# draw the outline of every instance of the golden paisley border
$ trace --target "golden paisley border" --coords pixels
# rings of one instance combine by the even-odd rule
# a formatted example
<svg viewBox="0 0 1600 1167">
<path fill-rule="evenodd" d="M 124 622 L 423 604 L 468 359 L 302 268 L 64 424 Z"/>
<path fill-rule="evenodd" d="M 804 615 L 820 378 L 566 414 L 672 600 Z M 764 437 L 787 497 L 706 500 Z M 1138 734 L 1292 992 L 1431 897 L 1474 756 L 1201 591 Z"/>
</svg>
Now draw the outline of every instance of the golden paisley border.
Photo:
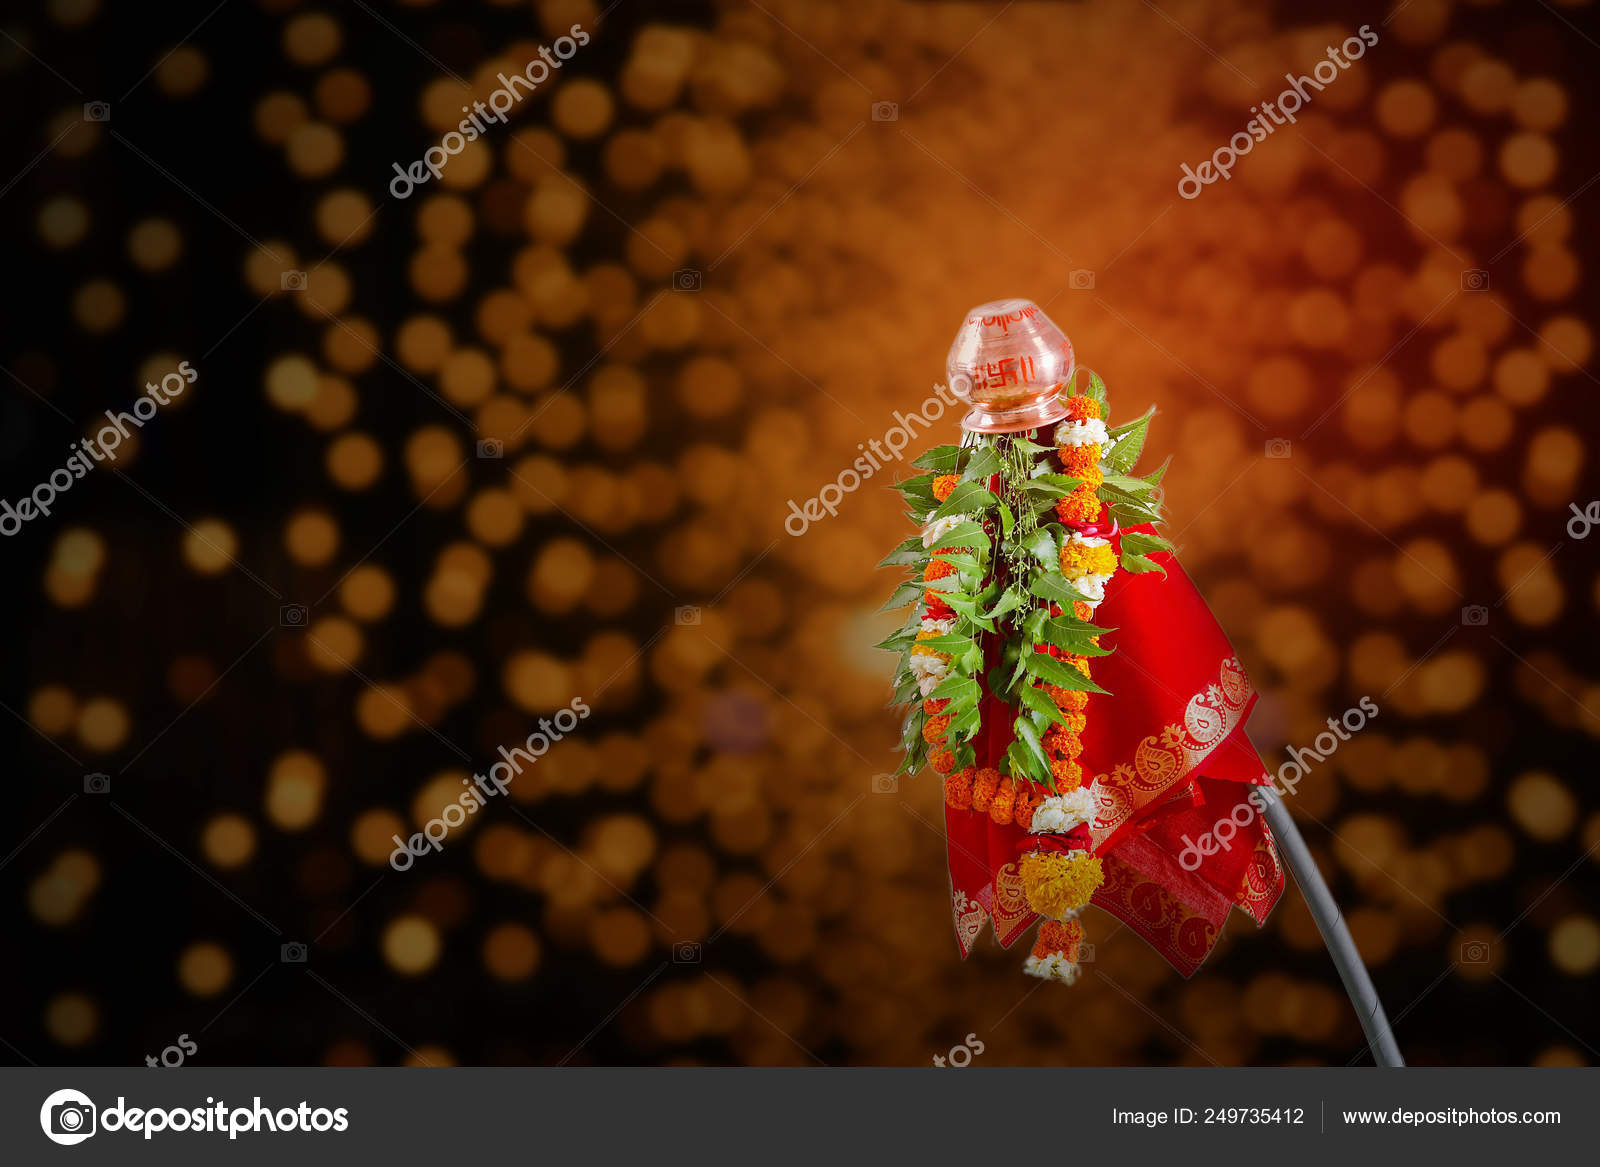
<svg viewBox="0 0 1600 1167">
<path fill-rule="evenodd" d="M 1236 654 L 1222 660 L 1216 678 L 1188 700 L 1182 723 L 1171 723 L 1147 737 L 1135 748 L 1132 763 L 1119 763 L 1110 772 L 1097 775 L 1089 786 L 1096 800 L 1097 818 L 1091 827 L 1092 849 L 1098 853 L 1109 838 L 1198 767 L 1240 724 L 1255 692 Z"/>
</svg>

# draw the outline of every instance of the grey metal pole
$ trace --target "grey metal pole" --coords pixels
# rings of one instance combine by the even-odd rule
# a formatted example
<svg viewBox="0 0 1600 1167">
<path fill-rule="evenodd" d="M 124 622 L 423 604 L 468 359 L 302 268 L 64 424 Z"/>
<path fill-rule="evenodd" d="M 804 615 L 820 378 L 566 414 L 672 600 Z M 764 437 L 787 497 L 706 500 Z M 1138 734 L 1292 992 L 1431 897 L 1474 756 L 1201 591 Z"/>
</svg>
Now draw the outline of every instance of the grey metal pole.
<svg viewBox="0 0 1600 1167">
<path fill-rule="evenodd" d="M 1342 915 L 1289 812 L 1270 784 L 1256 787 L 1266 803 L 1266 817 L 1283 858 L 1300 887 L 1360 1021 L 1378 1066 L 1401 1067 L 1405 1064 L 1371 978 L 1351 938 Z"/>
</svg>

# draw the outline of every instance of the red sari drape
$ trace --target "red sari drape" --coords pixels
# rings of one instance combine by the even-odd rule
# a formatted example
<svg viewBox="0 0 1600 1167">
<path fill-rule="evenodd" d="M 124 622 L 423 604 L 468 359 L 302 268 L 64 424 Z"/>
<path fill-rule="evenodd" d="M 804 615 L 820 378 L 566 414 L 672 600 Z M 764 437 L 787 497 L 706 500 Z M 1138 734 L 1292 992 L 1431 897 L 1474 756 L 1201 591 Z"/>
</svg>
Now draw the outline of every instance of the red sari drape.
<svg viewBox="0 0 1600 1167">
<path fill-rule="evenodd" d="M 1247 799 L 1253 786 L 1270 781 L 1260 758 L 1242 730 L 1257 696 L 1231 647 L 1195 587 L 1170 554 L 1152 555 L 1167 572 L 1115 573 L 1093 621 L 1112 630 L 1101 641 L 1113 654 L 1090 659 L 1095 681 L 1111 694 L 1090 696 L 1081 762 L 1098 811 L 1090 832 L 1092 853 L 1102 858 L 1106 880 L 1091 901 L 1127 924 L 1187 977 L 1209 955 L 1229 910 L 1237 905 L 1262 924 L 1283 889 L 1283 870 L 1266 822 Z M 965 958 L 986 923 L 992 923 L 998 942 L 1007 947 L 1037 919 L 1026 905 L 1018 870 L 1018 845 L 1027 833 L 1013 824 L 997 825 L 985 813 L 945 808 L 953 917 L 961 953 Z M 985 693 L 976 765 L 996 767 L 1011 739 L 1012 711 Z M 1190 872 L 1181 861 L 1186 849 L 1231 816 L 1233 834 L 1209 855 L 1189 851 Z"/>
</svg>

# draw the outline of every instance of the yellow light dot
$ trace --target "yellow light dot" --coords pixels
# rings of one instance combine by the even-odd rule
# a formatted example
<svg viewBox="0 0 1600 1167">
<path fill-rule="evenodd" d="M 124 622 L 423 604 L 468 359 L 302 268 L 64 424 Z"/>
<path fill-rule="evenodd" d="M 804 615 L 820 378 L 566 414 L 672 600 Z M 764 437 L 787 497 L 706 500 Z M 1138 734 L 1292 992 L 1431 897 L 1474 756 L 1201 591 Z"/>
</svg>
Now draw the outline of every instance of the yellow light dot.
<svg viewBox="0 0 1600 1167">
<path fill-rule="evenodd" d="M 382 941 L 383 952 L 390 965 L 400 973 L 413 976 L 425 973 L 435 965 L 443 948 L 437 928 L 428 920 L 420 916 L 408 915 L 396 918 L 385 929 Z"/>
<path fill-rule="evenodd" d="M 1432 91 L 1424 84 L 1415 80 L 1406 79 L 1390 83 L 1378 94 L 1375 104 L 1375 111 L 1379 124 L 1392 136 L 1404 138 L 1415 137 L 1425 132 L 1435 120 L 1437 106 Z"/>
<path fill-rule="evenodd" d="M 1600 925 L 1591 916 L 1573 915 L 1561 920 L 1550 933 L 1549 949 L 1552 962 L 1564 973 L 1571 976 L 1589 976 L 1600 966 Z"/>
<path fill-rule="evenodd" d="M 540 946 L 534 934 L 522 924 L 506 923 L 495 927 L 484 940 L 483 957 L 485 966 L 492 976 L 501 981 L 513 982 L 527 980 L 536 971 L 540 956 Z"/>
<path fill-rule="evenodd" d="M 1513 115 L 1524 128 L 1533 131 L 1546 131 L 1556 128 L 1565 120 L 1568 104 L 1565 92 L 1559 83 L 1551 79 L 1539 77 L 1531 79 L 1518 86 L 1513 95 L 1511 106 Z"/>
<path fill-rule="evenodd" d="M 28 700 L 28 720 L 45 735 L 58 738 L 70 731 L 78 716 L 76 699 L 70 690 L 60 685 L 45 685 L 36 690 Z"/>
<path fill-rule="evenodd" d="M 439 371 L 439 383 L 446 397 L 456 404 L 466 407 L 476 406 L 490 397 L 494 390 L 495 380 L 495 366 L 487 354 L 480 348 L 466 347 L 455 351 L 448 356 Z"/>
<path fill-rule="evenodd" d="M 361 74 L 349 68 L 336 68 L 323 75 L 316 84 L 314 95 L 317 107 L 324 117 L 333 123 L 346 124 L 359 120 L 369 109 L 371 102 L 371 87 Z"/>
<path fill-rule="evenodd" d="M 73 296 L 73 314 L 82 328 L 94 334 L 102 334 L 111 331 L 121 322 L 125 312 L 125 298 L 119 287 L 107 280 L 100 279 L 90 281 L 82 285 Z"/>
<path fill-rule="evenodd" d="M 432 372 L 438 369 L 451 350 L 452 336 L 449 325 L 440 318 L 429 315 L 412 316 L 397 332 L 395 343 L 397 356 L 405 366 L 417 372 Z"/>
<path fill-rule="evenodd" d="M 153 272 L 163 270 L 174 264 L 182 252 L 182 237 L 174 224 L 164 219 L 147 219 L 136 225 L 130 234 L 128 246 L 130 257 L 135 264 L 144 270 Z"/>
<path fill-rule="evenodd" d="M 90 219 L 86 206 L 79 200 L 70 196 L 58 196 L 47 201 L 41 206 L 37 222 L 38 232 L 47 245 L 59 249 L 69 248 L 81 241 L 89 229 Z"/>
<path fill-rule="evenodd" d="M 58 1044 L 70 1047 L 82 1046 L 91 1041 L 99 1027 L 99 1012 L 93 1001 L 83 994 L 75 992 L 57 994 L 47 1002 L 44 1012 L 45 1027 L 52 1040 Z"/>
<path fill-rule="evenodd" d="M 572 686 L 570 669 L 564 664 L 548 654 L 530 651 L 522 651 L 512 655 L 505 666 L 503 679 L 505 692 L 522 709 L 534 713 L 549 713 L 566 706 L 571 697 Z"/>
<path fill-rule="evenodd" d="M 172 50 L 156 67 L 154 80 L 157 86 L 166 94 L 173 97 L 186 97 L 198 91 L 209 79 L 210 67 L 204 55 L 194 45 L 182 44 Z"/>
<path fill-rule="evenodd" d="M 131 729 L 131 722 L 128 714 L 120 703 L 112 699 L 101 697 L 92 699 L 84 703 L 78 715 L 76 730 L 78 738 L 87 748 L 99 752 L 111 752 L 123 745 Z"/>
<path fill-rule="evenodd" d="M 285 91 L 267 94 L 256 103 L 254 114 L 254 122 L 257 135 L 269 144 L 280 145 L 287 141 L 289 134 L 298 126 L 305 122 L 309 115 L 304 101 L 297 95 Z"/>
<path fill-rule="evenodd" d="M 334 19 L 324 13 L 308 13 L 293 18 L 284 29 L 283 46 L 288 58 L 297 65 L 310 66 L 323 64 L 339 52 L 342 40 L 341 30 Z"/>
<path fill-rule="evenodd" d="M 1506 140 L 1501 149 L 1499 159 L 1501 173 L 1512 185 L 1526 189 L 1541 187 L 1549 183 L 1556 171 L 1559 159 L 1556 149 L 1549 139 L 1534 133 L 1519 133 Z"/>
<path fill-rule="evenodd" d="M 216 575 L 226 571 L 232 566 L 238 550 L 237 538 L 229 524 L 217 519 L 206 519 L 198 522 L 185 534 L 182 547 L 184 558 L 193 570 L 204 575 Z"/>
<path fill-rule="evenodd" d="M 213 817 L 206 825 L 202 833 L 201 845 L 206 858 L 215 866 L 227 869 L 237 868 L 249 862 L 255 852 L 256 842 L 255 829 L 248 819 L 236 813 L 224 813 Z"/>
<path fill-rule="evenodd" d="M 178 963 L 178 978 L 183 987 L 193 995 L 204 998 L 214 997 L 227 988 L 233 977 L 233 961 L 226 950 L 213 942 L 199 942 L 189 946 L 181 953 Z"/>
<path fill-rule="evenodd" d="M 275 406 L 286 411 L 298 411 L 307 407 L 316 396 L 318 377 L 315 365 L 305 356 L 298 354 L 289 354 L 276 358 L 267 368 L 264 381 L 268 398 Z"/>
<path fill-rule="evenodd" d="M 415 727 L 410 701 L 404 690 L 392 685 L 380 685 L 364 689 L 357 698 L 356 709 L 357 720 L 364 732 L 377 740 L 390 740 Z"/>
<path fill-rule="evenodd" d="M 599 82 L 589 78 L 581 78 L 565 83 L 557 92 L 551 104 L 551 122 L 563 133 L 570 137 L 585 140 L 601 136 L 609 126 L 614 115 L 614 102 L 608 90 Z"/>
<path fill-rule="evenodd" d="M 340 601 L 345 610 L 358 620 L 370 622 L 383 619 L 392 609 L 397 591 L 391 576 L 383 568 L 367 563 L 352 571 L 340 585 Z"/>
<path fill-rule="evenodd" d="M 1543 771 L 1532 771 L 1519 776 L 1513 783 L 1508 794 L 1508 807 L 1513 818 L 1526 834 L 1542 841 L 1551 842 L 1560 839 L 1570 832 L 1575 823 L 1578 809 L 1574 796 L 1557 778 Z"/>
<path fill-rule="evenodd" d="M 360 403 L 350 382 L 342 377 L 326 375 L 318 378 L 314 397 L 305 410 L 305 418 L 318 430 L 326 432 L 336 430 L 348 424 L 354 417 Z M 358 360 L 347 359 L 354 356 L 357 348 L 349 343 L 349 331 L 336 323 L 330 327 L 330 335 L 337 334 L 337 346 L 327 345 L 329 361 L 337 366 L 352 371 L 360 371 L 377 358 L 369 350 Z"/>
<path fill-rule="evenodd" d="M 290 750 L 278 756 L 269 771 L 265 807 L 266 814 L 280 828 L 293 831 L 304 829 L 313 823 L 320 814 L 326 778 L 325 768 L 316 756 L 304 750 Z"/>
<path fill-rule="evenodd" d="M 323 672 L 340 673 L 359 665 L 364 649 L 364 639 L 360 628 L 353 622 L 340 616 L 326 616 L 314 621 L 308 629 L 305 645 L 308 659 L 313 666 Z"/>
<path fill-rule="evenodd" d="M 466 518 L 468 528 L 477 539 L 492 546 L 505 546 L 515 541 L 521 531 L 525 515 L 515 496 L 508 490 L 493 488 L 480 491 L 468 506 Z"/>
<path fill-rule="evenodd" d="M 296 174 L 309 178 L 325 177 L 337 169 L 343 161 L 345 151 L 343 137 L 337 129 L 324 123 L 307 121 L 291 130 L 285 144 L 287 161 Z"/>
<path fill-rule="evenodd" d="M 294 514 L 286 526 L 284 537 L 285 546 L 291 558 L 301 565 L 311 567 L 322 566 L 329 562 L 338 550 L 340 539 L 338 526 L 328 513 L 320 510 L 305 510 Z"/>
<path fill-rule="evenodd" d="M 335 440 L 327 451 L 326 463 L 329 476 L 336 484 L 346 490 L 359 491 L 367 488 L 377 481 L 383 467 L 383 452 L 376 440 L 364 433 L 349 433 Z"/>
<path fill-rule="evenodd" d="M 379 808 L 363 812 L 356 820 L 351 829 L 351 847 L 362 861 L 373 866 L 386 865 L 395 847 L 394 836 L 399 835 L 403 840 L 407 835 L 406 824 L 400 816 L 389 810 Z"/>
</svg>

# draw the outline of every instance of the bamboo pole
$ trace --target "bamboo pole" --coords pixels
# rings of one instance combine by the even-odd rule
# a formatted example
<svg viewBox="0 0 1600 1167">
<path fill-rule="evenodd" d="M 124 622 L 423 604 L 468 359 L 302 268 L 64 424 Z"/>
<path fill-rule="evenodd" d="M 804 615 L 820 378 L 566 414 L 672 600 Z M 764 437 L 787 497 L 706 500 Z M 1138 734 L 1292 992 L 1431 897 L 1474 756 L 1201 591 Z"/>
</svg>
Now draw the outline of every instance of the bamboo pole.
<svg viewBox="0 0 1600 1167">
<path fill-rule="evenodd" d="M 1351 938 L 1342 914 L 1285 805 L 1270 784 L 1256 787 L 1266 803 L 1266 817 L 1283 858 L 1301 890 L 1360 1021 L 1376 1063 L 1385 1067 L 1403 1067 L 1405 1063 L 1372 980 Z"/>
</svg>

